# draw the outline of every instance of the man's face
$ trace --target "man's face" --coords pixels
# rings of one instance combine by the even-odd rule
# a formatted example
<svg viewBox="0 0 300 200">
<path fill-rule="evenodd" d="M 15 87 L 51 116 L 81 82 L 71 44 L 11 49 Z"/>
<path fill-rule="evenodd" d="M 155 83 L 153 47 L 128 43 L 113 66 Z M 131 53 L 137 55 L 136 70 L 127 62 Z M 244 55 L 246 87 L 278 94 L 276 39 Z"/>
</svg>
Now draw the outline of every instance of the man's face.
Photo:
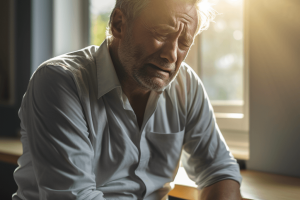
<svg viewBox="0 0 300 200">
<path fill-rule="evenodd" d="M 192 4 L 183 3 L 179 1 L 167 0 L 163 1 L 157 0 L 152 0 L 133 23 L 126 27 L 126 34 L 123 40 L 120 41 L 120 45 L 118 51 L 119 59 L 127 76 L 134 79 L 140 87 L 146 90 L 154 90 L 158 92 L 162 91 L 176 76 L 182 62 L 185 58 L 193 42 L 194 35 L 197 27 L 197 13 L 195 8 Z"/>
</svg>

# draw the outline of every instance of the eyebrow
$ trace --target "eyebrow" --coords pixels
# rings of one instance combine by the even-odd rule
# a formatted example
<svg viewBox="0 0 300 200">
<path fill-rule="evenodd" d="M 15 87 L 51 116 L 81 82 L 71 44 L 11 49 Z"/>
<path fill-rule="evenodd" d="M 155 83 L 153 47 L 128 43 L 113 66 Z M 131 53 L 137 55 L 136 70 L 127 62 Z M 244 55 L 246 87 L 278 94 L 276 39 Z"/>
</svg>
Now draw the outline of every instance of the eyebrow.
<svg viewBox="0 0 300 200">
<path fill-rule="evenodd" d="M 169 25 L 157 25 L 153 27 L 154 29 L 160 31 L 164 32 L 168 32 L 172 33 L 177 31 L 176 28 Z"/>
</svg>

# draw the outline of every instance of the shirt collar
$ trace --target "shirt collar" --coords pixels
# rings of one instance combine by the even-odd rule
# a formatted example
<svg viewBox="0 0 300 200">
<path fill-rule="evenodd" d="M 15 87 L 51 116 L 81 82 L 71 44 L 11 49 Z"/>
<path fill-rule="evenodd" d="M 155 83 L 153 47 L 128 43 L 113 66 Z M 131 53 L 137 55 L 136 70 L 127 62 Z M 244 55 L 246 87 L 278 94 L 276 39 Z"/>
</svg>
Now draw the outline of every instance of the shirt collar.
<svg viewBox="0 0 300 200">
<path fill-rule="evenodd" d="M 121 85 L 117 76 L 111 57 L 108 48 L 107 40 L 105 40 L 101 45 L 97 51 L 96 54 L 97 77 L 98 91 L 98 99 L 107 93 L 115 88 L 120 87 L 121 87 Z"/>
</svg>

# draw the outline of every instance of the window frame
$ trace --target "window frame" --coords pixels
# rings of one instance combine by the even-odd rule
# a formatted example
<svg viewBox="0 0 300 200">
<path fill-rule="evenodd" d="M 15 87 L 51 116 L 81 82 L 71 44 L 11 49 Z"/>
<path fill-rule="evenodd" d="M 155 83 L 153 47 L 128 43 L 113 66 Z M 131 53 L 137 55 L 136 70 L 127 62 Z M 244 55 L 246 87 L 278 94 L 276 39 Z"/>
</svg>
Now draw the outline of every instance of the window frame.
<svg viewBox="0 0 300 200">
<path fill-rule="evenodd" d="M 248 79 L 249 73 L 248 46 L 248 26 L 246 17 L 247 15 L 246 2 L 247 1 L 243 0 L 243 29 L 244 33 L 243 42 L 243 47 L 244 51 L 243 54 L 244 58 L 243 71 L 243 100 L 232 101 L 220 100 L 212 100 L 210 101 L 213 107 L 215 115 L 218 125 L 221 130 L 229 130 L 235 131 L 248 132 L 249 130 L 249 77 Z M 195 38 L 195 42 L 189 53 L 189 56 L 191 53 L 193 58 L 197 57 L 199 59 L 191 59 L 187 58 L 190 62 L 192 66 L 196 66 L 196 68 L 193 68 L 200 78 L 200 80 L 202 76 L 201 69 L 201 57 L 202 59 L 201 50 L 201 34 Z"/>
<path fill-rule="evenodd" d="M 249 64 L 249 5 L 248 7 L 249 2 L 247 0 L 243 0 L 243 29 L 244 33 L 243 40 L 243 53 L 244 57 L 243 72 L 243 100 L 235 101 L 221 101 L 212 100 L 210 101 L 213 108 L 217 123 L 231 151 L 235 158 L 244 160 L 248 160 L 250 158 L 249 147 L 249 115 L 250 117 L 249 108 Z M 194 44 L 191 49 L 188 55 L 192 54 L 190 58 L 188 56 L 186 60 L 188 60 L 191 66 L 201 79 L 201 34 L 195 38 Z"/>
</svg>

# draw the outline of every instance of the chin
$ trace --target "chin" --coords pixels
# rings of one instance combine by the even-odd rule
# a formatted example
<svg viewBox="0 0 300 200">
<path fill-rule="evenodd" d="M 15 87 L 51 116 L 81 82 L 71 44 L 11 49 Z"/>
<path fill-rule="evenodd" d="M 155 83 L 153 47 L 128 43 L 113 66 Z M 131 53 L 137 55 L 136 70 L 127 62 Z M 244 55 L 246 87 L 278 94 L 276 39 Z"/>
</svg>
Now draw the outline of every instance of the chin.
<svg viewBox="0 0 300 200">
<path fill-rule="evenodd" d="M 158 92 L 162 92 L 169 84 L 169 82 L 166 82 L 161 79 L 157 80 L 156 79 L 158 78 L 140 78 L 140 77 L 136 79 L 137 81 L 140 85 L 142 87 L 145 89 Z"/>
<path fill-rule="evenodd" d="M 171 78 L 167 80 L 163 80 L 163 79 L 156 77 L 158 78 L 153 78 L 143 79 L 143 83 L 148 86 L 147 88 L 151 90 L 153 90 L 157 92 L 161 92 L 171 84 L 176 78 L 179 72 L 178 70 L 175 75 L 176 76 L 171 76 Z"/>
<path fill-rule="evenodd" d="M 156 91 L 156 92 L 160 93 L 172 83 L 176 78 L 179 72 L 179 70 L 176 70 L 178 71 L 174 74 L 170 74 L 170 75 L 167 79 L 163 77 L 155 76 L 150 76 L 143 72 L 144 73 L 138 73 L 135 70 L 133 74 L 132 72 L 132 76 L 140 86 L 142 88 L 146 90 Z"/>
</svg>

